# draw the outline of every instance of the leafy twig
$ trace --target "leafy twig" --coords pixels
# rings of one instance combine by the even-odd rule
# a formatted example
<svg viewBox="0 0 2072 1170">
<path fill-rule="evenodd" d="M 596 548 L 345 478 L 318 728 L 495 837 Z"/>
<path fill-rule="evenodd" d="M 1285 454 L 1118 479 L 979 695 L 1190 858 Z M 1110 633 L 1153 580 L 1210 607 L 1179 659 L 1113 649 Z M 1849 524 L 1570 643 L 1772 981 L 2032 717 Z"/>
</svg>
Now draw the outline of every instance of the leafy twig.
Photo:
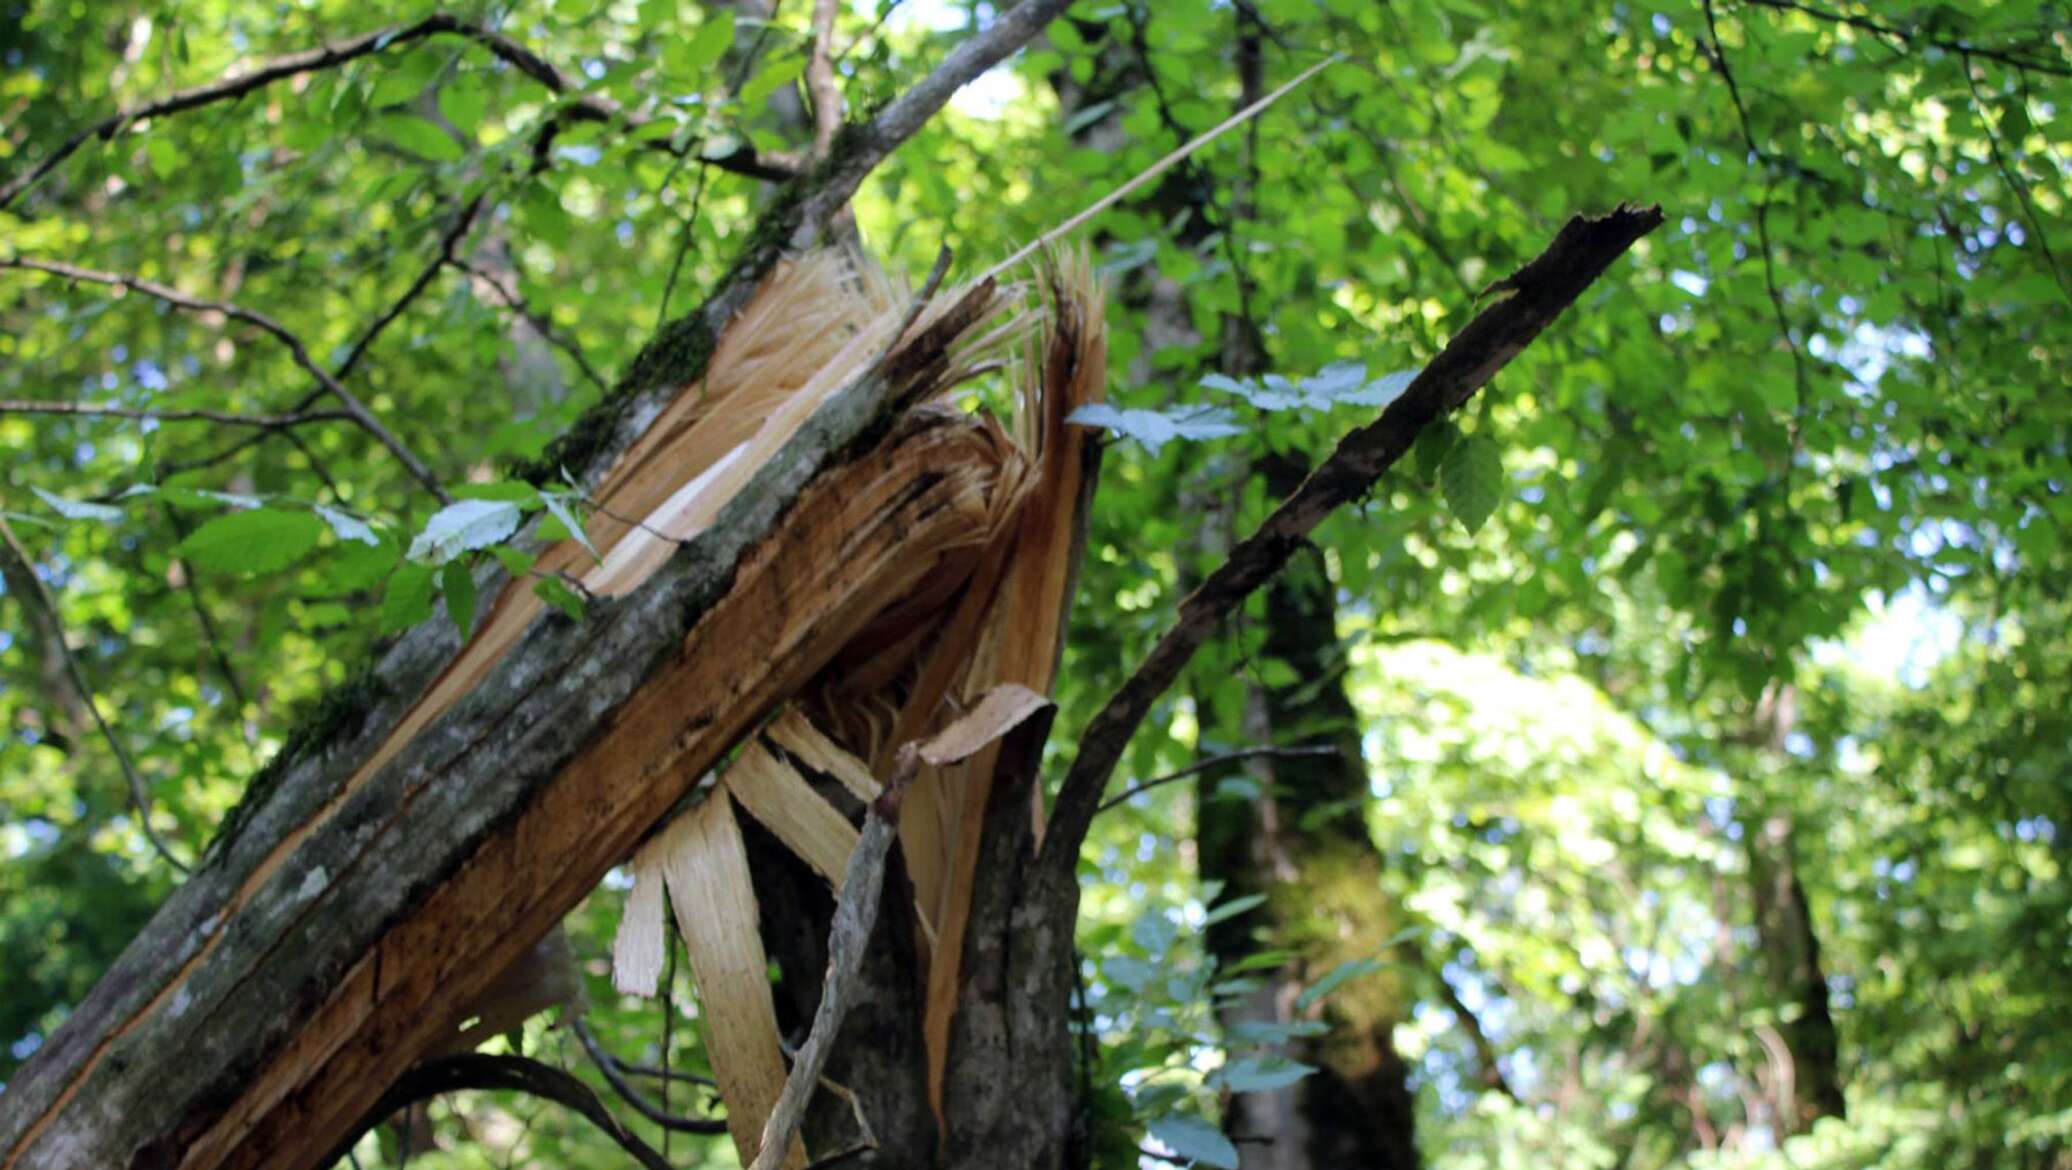
<svg viewBox="0 0 2072 1170">
<path fill-rule="evenodd" d="M 39 630 L 40 637 L 55 647 L 63 659 L 67 679 L 113 753 L 127 782 L 137 822 L 148 843 L 165 862 L 183 875 L 190 873 L 192 867 L 175 856 L 150 823 L 150 802 L 146 786 L 124 744 L 106 720 L 76 658 L 65 639 L 55 600 L 34 570 L 33 563 L 4 517 L 0 517 L 0 567 L 22 607 L 28 612 L 30 626 Z"/>
<path fill-rule="evenodd" d="M 616 1058 L 604 1050 L 584 1022 L 578 1017 L 571 1025 L 583 1047 L 613 1090 L 646 1119 L 668 1131 L 708 1134 L 719 1134 L 727 1131 L 727 1122 L 723 1119 L 683 1117 L 671 1114 L 649 1102 L 641 1092 L 626 1079 Z"/>
</svg>

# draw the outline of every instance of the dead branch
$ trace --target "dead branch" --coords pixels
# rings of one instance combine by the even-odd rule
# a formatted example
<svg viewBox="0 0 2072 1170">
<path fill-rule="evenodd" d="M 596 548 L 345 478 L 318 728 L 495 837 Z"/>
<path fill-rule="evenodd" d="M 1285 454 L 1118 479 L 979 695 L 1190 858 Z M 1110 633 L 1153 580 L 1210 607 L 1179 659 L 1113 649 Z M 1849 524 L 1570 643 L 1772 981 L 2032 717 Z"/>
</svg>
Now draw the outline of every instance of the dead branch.
<svg viewBox="0 0 2072 1170">
<path fill-rule="evenodd" d="M 466 1053 L 428 1060 L 411 1068 L 364 1114 L 351 1133 L 320 1164 L 330 1166 L 345 1158 L 360 1136 L 408 1106 L 450 1092 L 465 1090 L 498 1090 L 522 1092 L 556 1102 L 586 1117 L 647 1170 L 671 1170 L 670 1163 L 637 1135 L 616 1120 L 590 1087 L 566 1071 L 523 1056 Z"/>
<path fill-rule="evenodd" d="M 1173 626 L 1087 726 L 1059 792 L 1040 862 L 1054 880 L 1069 876 L 1076 867 L 1080 847 L 1114 769 L 1137 727 L 1228 613 L 1281 568 L 1328 513 L 1363 495 L 1406 452 L 1422 428 L 1459 408 L 1528 345 L 1616 259 L 1663 220 L 1661 209 L 1624 206 L 1601 218 L 1573 217 L 1545 252 L 1488 291 L 1505 295 L 1470 322 L 1376 421 L 1348 435 L 1317 469 L 1181 603 Z"/>
<path fill-rule="evenodd" d="M 134 276 L 88 269 L 67 263 L 18 257 L 0 258 L 0 268 L 36 271 L 73 280 L 119 287 L 146 295 L 179 309 L 199 313 L 212 313 L 253 325 L 277 340 L 288 350 L 295 363 L 317 380 L 322 390 L 337 398 L 354 422 L 384 446 L 422 484 L 445 504 L 453 500 L 426 466 L 335 376 L 314 361 L 300 337 L 267 314 L 229 302 L 205 300 L 152 280 Z"/>
<path fill-rule="evenodd" d="M 830 54 L 836 16 L 840 6 L 839 0 L 816 0 L 812 21 L 814 38 L 805 76 L 813 107 L 814 135 L 810 156 L 816 163 L 826 157 L 842 118 L 842 100 Z"/>
<path fill-rule="evenodd" d="M 577 1017 L 571 1025 L 581 1044 L 613 1090 L 646 1119 L 666 1130 L 711 1135 L 727 1133 L 727 1121 L 722 1118 L 696 1118 L 674 1115 L 648 1101 L 645 1096 L 624 1077 L 626 1067 L 602 1047 L 583 1020 Z"/>
<path fill-rule="evenodd" d="M 900 803 L 919 766 L 920 756 L 915 744 L 901 748 L 895 773 L 870 808 L 858 842 L 848 862 L 830 930 L 828 963 L 819 1003 L 807 1040 L 799 1049 L 765 1129 L 751 1170 L 774 1170 L 782 1164 L 799 1131 L 812 1090 L 819 1085 L 849 1006 L 848 1001 L 876 920 L 890 849 L 897 836 Z"/>
</svg>

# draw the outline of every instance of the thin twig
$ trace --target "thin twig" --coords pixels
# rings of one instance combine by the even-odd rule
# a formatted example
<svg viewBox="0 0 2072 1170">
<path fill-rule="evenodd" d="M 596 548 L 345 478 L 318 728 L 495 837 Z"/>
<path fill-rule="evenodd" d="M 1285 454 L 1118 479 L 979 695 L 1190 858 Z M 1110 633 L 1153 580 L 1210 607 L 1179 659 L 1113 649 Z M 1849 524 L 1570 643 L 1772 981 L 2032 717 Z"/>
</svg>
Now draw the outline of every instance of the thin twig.
<svg viewBox="0 0 2072 1170">
<path fill-rule="evenodd" d="M 1362 495 L 1409 450 L 1422 428 L 1458 409 L 1528 345 L 1630 246 L 1662 222 L 1661 208 L 1621 208 L 1603 218 L 1573 218 L 1544 253 L 1491 290 L 1511 292 L 1477 315 L 1372 423 L 1349 434 L 1319 467 L 1181 603 L 1174 624 L 1086 727 L 1056 801 L 1039 860 L 1043 880 L 1066 883 L 1075 870 L 1080 848 L 1114 770 L 1136 729 L 1225 616 L 1280 569 L 1328 514 Z"/>
<path fill-rule="evenodd" d="M 608 384 L 589 362 L 579 346 L 559 334 L 548 319 L 532 308 L 527 300 L 516 289 L 505 286 L 496 274 L 462 259 L 448 261 L 452 266 L 486 284 L 505 305 L 519 315 L 540 337 L 566 354 L 586 379 L 601 391 L 608 391 Z"/>
<path fill-rule="evenodd" d="M 55 401 L 0 400 L 0 414 L 46 414 L 91 417 L 108 417 L 165 422 L 203 421 L 226 425 L 252 427 L 264 430 L 279 430 L 309 423 L 329 421 L 353 421 L 353 416 L 342 410 L 310 411 L 278 415 L 251 415 L 201 409 L 183 410 L 157 410 L 98 404 Z"/>
<path fill-rule="evenodd" d="M 1157 788 L 1224 765 L 1264 756 L 1283 757 L 1318 756 L 1337 754 L 1339 749 L 1333 746 L 1299 745 L 1254 747 L 1208 757 L 1187 766 L 1138 784 L 1101 803 L 1096 810 L 1096 815 L 1122 805 L 1137 796 Z"/>
<path fill-rule="evenodd" d="M 146 786 L 127 749 L 100 710 L 98 702 L 64 636 L 62 624 L 54 598 L 35 571 L 33 563 L 4 517 L 0 517 L 0 567 L 6 568 L 5 578 L 12 583 L 27 583 L 27 588 L 11 589 L 29 615 L 29 625 L 39 630 L 42 638 L 54 645 L 62 658 L 69 683 L 116 758 L 128 785 L 137 822 L 150 847 L 182 876 L 191 872 L 191 866 L 175 856 L 150 823 L 151 806 Z"/>
<path fill-rule="evenodd" d="M 279 80 L 341 65 L 388 48 L 439 35 L 456 35 L 477 43 L 558 95 L 575 88 L 568 77 L 552 64 L 509 37 L 447 13 L 436 13 L 411 24 L 386 27 L 266 61 L 248 71 L 123 109 L 79 131 L 26 172 L 0 185 L 0 211 L 4 209 L 88 142 L 96 138 L 111 141 L 137 123 L 220 102 L 233 101 Z M 606 123 L 619 122 L 638 130 L 648 119 L 630 114 L 602 95 L 584 94 L 557 110 L 556 119 Z M 789 177 L 790 172 L 757 158 L 752 148 L 747 148 L 708 162 L 765 180 Z M 651 147 L 667 149 L 667 142 L 653 142 Z"/>
<path fill-rule="evenodd" d="M 249 699 L 223 647 L 221 636 L 201 597 L 199 582 L 190 565 L 180 562 L 181 586 L 188 597 L 203 636 L 203 642 L 210 650 L 236 704 L 236 721 L 242 724 L 244 710 L 249 704 Z M 189 532 L 176 509 L 168 503 L 162 503 L 164 514 L 179 540 L 184 541 Z"/>
<path fill-rule="evenodd" d="M 1925 44 L 1962 56 L 1973 56 L 1993 60 L 2015 68 L 2062 76 L 2072 76 L 2072 67 L 2061 61 L 2056 62 L 2019 53 L 2014 48 L 1987 46 L 1954 38 L 1941 37 L 1882 23 L 1865 16 L 1823 9 L 1797 0 L 1741 0 L 1746 4 L 1782 11 L 1796 12 L 1829 22 L 1841 24 L 1900 42 Z"/>
<path fill-rule="evenodd" d="M 301 338 L 269 315 L 243 306 L 195 297 L 158 282 L 134 276 L 88 269 L 61 262 L 18 257 L 0 258 L 0 268 L 36 271 L 73 280 L 119 287 L 149 296 L 181 310 L 216 314 L 250 324 L 273 337 L 287 349 L 295 363 L 316 379 L 322 389 L 337 399 L 356 423 L 382 444 L 404 467 L 443 503 L 450 504 L 453 500 L 426 466 L 382 424 L 358 397 L 312 359 Z"/>
<path fill-rule="evenodd" d="M 332 379 L 341 382 L 348 377 L 381 334 L 430 286 L 442 268 L 454 261 L 458 245 L 470 230 L 487 198 L 486 190 L 469 202 L 441 237 L 438 252 L 400 296 L 356 340 L 336 368 Z"/>
<path fill-rule="evenodd" d="M 2043 256 L 2062 295 L 2072 303 L 2072 290 L 2051 246 L 2041 218 L 2031 199 L 2027 185 L 2015 174 L 2002 148 L 2000 137 L 1986 113 L 1986 104 L 1975 79 L 1968 54 L 1962 62 L 1967 85 L 1977 108 L 1981 126 L 1985 132 L 1992 161 L 2028 220 L 2028 231 Z"/>
<path fill-rule="evenodd" d="M 1769 225 L 1769 215 L 1777 178 L 1776 168 L 1754 139 L 1750 117 L 1718 32 L 1714 0 L 1703 0 L 1703 10 L 1711 40 L 1708 56 L 1728 88 L 1749 155 L 1764 171 L 1764 190 L 1755 207 L 1755 221 L 1768 294 L 1781 337 L 1792 359 L 1795 381 L 1795 406 L 1790 431 L 1791 452 L 1796 456 L 1804 444 L 1803 428 L 1810 401 L 1810 382 L 1805 357 L 1790 328 L 1785 297 L 1778 278 Z"/>
<path fill-rule="evenodd" d="M 364 1133 L 409 1106 L 458 1089 L 515 1090 L 557 1102 L 587 1118 L 647 1170 L 672 1170 L 669 1163 L 640 1137 L 617 1120 L 589 1086 L 570 1073 L 541 1061 L 521 1056 L 471 1052 L 432 1059 L 411 1067 L 391 1086 L 320 1165 L 334 1165 Z"/>
<path fill-rule="evenodd" d="M 863 956 L 876 921 L 890 848 L 897 835 L 898 818 L 905 791 L 919 769 L 920 755 L 915 744 L 901 746 L 893 775 L 870 806 L 859 840 L 849 858 L 829 934 L 829 958 L 821 996 L 807 1040 L 799 1049 L 778 1100 L 763 1128 L 760 1145 L 750 1170 L 774 1170 L 783 1164 L 804 1120 L 805 1109 L 814 1088 L 820 1084 L 837 1035 L 846 1016 Z"/>
<path fill-rule="evenodd" d="M 645 1118 L 666 1130 L 702 1134 L 719 1134 L 728 1131 L 725 1119 L 691 1118 L 670 1114 L 647 1100 L 644 1095 L 623 1076 L 616 1059 L 603 1049 L 582 1019 L 576 1018 L 571 1025 L 583 1047 L 613 1090 Z"/>
</svg>

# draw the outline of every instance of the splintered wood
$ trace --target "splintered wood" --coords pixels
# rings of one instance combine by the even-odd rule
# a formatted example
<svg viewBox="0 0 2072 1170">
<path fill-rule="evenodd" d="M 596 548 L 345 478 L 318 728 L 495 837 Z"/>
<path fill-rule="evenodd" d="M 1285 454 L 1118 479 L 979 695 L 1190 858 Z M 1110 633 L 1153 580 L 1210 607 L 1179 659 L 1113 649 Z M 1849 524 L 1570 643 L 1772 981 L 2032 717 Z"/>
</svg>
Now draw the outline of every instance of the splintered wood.
<svg viewBox="0 0 2072 1170">
<path fill-rule="evenodd" d="M 1050 267 L 1038 311 L 1019 314 L 1004 294 L 959 345 L 924 413 L 952 411 L 941 395 L 983 366 L 1002 366 L 1012 380 L 1012 412 L 1005 426 L 981 415 L 978 427 L 994 444 L 999 475 L 979 521 L 986 535 L 969 545 L 937 550 L 927 571 L 848 606 L 854 618 L 817 677 L 800 687 L 705 790 L 709 794 L 640 851 L 615 951 L 619 989 L 652 995 L 663 952 L 665 886 L 687 946 L 732 1132 L 744 1165 L 751 1160 L 783 1070 L 768 979 L 745 973 L 762 959 L 752 884 L 730 829 L 736 808 L 747 813 L 835 888 L 858 841 L 857 825 L 829 797 L 871 799 L 900 744 L 921 744 L 925 764 L 906 798 L 899 831 L 928 951 L 926 1034 L 932 1096 L 938 1105 L 979 836 L 1000 737 L 1046 703 L 1057 663 L 1091 470 L 1086 433 L 1065 422 L 1074 407 L 1101 399 L 1106 378 L 1103 304 L 1086 263 L 1080 259 Z M 778 276 L 722 342 L 706 385 L 670 407 L 627 459 L 634 470 L 608 478 L 606 490 L 647 521 L 633 533 L 593 527 L 592 540 L 618 539 L 590 584 L 601 591 L 630 588 L 668 549 L 654 534 L 695 531 L 770 442 L 764 432 L 786 428 L 890 341 L 902 301 L 867 264 L 854 274 L 820 256 Z M 695 890 L 679 877 L 695 849 L 707 850 Z M 951 293 L 922 309 L 912 330 L 924 329 Z M 782 344 L 804 331 L 813 351 L 802 357 Z M 748 419 L 735 416 L 735 403 L 754 403 Z M 808 610 L 825 602 L 804 596 L 793 603 Z"/>
</svg>

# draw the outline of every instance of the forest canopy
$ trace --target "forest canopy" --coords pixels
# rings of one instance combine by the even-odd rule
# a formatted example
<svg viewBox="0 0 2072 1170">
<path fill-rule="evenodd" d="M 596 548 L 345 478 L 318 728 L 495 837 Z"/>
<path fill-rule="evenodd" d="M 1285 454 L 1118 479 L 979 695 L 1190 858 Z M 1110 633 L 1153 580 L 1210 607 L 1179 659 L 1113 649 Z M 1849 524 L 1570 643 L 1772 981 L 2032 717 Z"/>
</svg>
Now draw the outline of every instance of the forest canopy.
<svg viewBox="0 0 2072 1170">
<path fill-rule="evenodd" d="M 1292 551 L 1287 569 L 1231 611 L 1130 739 L 1082 850 L 1072 1023 L 1082 1165 L 2072 1168 L 2072 874 L 2072 206 L 2072 7 L 2047 1 L 1081 0 L 900 141 L 856 190 L 841 231 L 917 289 L 946 247 L 955 281 L 976 276 L 1309 68 L 1314 76 L 1075 229 L 1106 296 L 1106 401 L 1075 416 L 1101 452 L 1039 783 L 1055 792 L 1089 723 L 1174 622 L 1182 600 L 1355 428 L 1372 422 L 1573 218 L 1657 204 L 1664 217 L 1481 392 Z M 706 302 L 790 192 L 839 164 L 870 118 L 1015 7 L 958 0 L 460 0 L 456 3 L 0 0 L 0 1016 L 0 1087 L 46 1044 L 188 872 L 215 855 L 253 776 L 412 626 L 478 623 L 477 570 L 505 570 L 574 620 L 595 600 L 535 563 L 517 531 L 581 532 L 598 418 L 670 325 Z M 630 872 L 616 868 L 565 920 L 584 1005 L 513 1022 L 485 1048 L 568 1073 L 673 1165 L 732 1165 L 706 1027 L 684 958 L 671 950 L 661 1005 L 616 990 L 610 962 Z M 623 1165 L 614 1133 L 533 1082 L 450 1091 L 357 1139 L 358 1166 Z M 1003 390 L 978 380 L 960 405 L 1004 412 Z"/>
</svg>

